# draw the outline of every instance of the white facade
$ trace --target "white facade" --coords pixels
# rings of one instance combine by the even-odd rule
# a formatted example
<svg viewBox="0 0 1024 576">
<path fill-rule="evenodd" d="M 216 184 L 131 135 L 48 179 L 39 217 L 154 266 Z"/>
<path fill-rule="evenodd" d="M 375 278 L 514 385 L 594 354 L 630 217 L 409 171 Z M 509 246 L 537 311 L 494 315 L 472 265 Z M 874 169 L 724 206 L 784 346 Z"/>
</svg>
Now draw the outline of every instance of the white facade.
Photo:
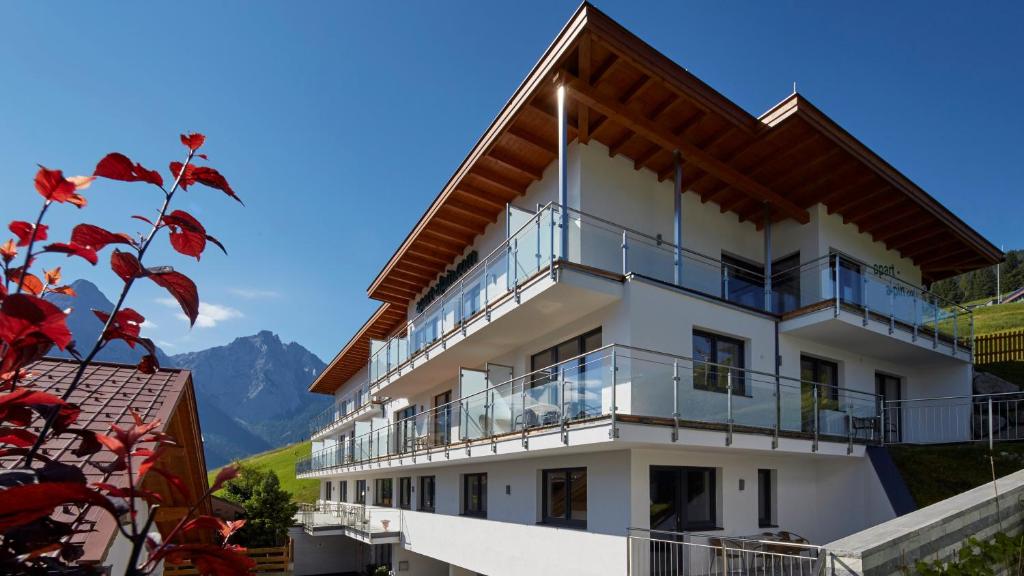
<svg viewBox="0 0 1024 576">
<path fill-rule="evenodd" d="M 697 254 L 683 259 L 683 286 L 673 286 L 671 249 L 633 245 L 622 268 L 621 228 L 670 242 L 674 227 L 673 187 L 621 157 L 611 158 L 603 144 L 569 146 L 569 207 L 586 214 L 570 220 L 570 246 L 558 256 L 586 267 L 560 265 L 554 274 L 546 268 L 551 255 L 537 256 L 540 266 L 508 284 L 516 288 L 466 319 L 410 360 L 387 366 L 374 382 L 366 369 L 335 392 L 340 400 L 365 387 L 378 400 L 314 432 L 314 457 L 300 476 L 321 478 L 321 500 L 357 503 L 357 481 L 367 482 L 362 542 L 386 548 L 392 569 L 401 574 L 624 574 L 627 530 L 653 528 L 652 470 L 694 468 L 710 471 L 713 522 L 693 532 L 748 536 L 780 528 L 823 544 L 896 516 L 865 450 L 884 432 L 911 419 L 881 413 L 877 376 L 894 378 L 901 398 L 971 394 L 970 352 L 927 330 L 926 322 L 897 322 L 892 311 L 850 309 L 851 298 L 833 306 L 835 268 L 829 255 L 839 253 L 862 266 L 863 276 L 893 275 L 915 287 L 921 283 L 920 269 L 820 206 L 813 207 L 808 225 L 785 220 L 772 229 L 772 260 L 800 254 L 799 305 L 825 303 L 804 313 L 782 314 L 755 309 L 762 296 L 737 304 L 723 287 L 726 256 L 763 266 L 765 232 L 689 192 L 682 195 L 682 245 Z M 600 329 L 600 359 L 572 386 L 590 386 L 570 403 L 567 390 L 559 392 L 562 406 L 538 412 L 527 381 L 533 354 Z M 742 344 L 734 393 L 698 388 L 694 332 L 713 334 Z M 585 522 L 570 527 L 545 523 L 545 470 L 585 469 Z M 557 199 L 557 169 L 554 162 L 516 205 L 527 217 Z M 485 255 L 511 251 L 506 223 L 499 218 L 467 251 Z M 803 362 L 812 358 L 835 367 L 835 393 L 820 387 L 816 406 Z M 466 516 L 466 477 L 486 473 L 486 516 Z M 340 571 L 351 564 L 321 552 L 311 573 Z M 421 477 L 434 477 L 434 510 L 421 512 Z M 391 479 L 391 502 L 383 506 L 375 493 L 378 479 Z M 446 392 L 454 403 L 446 423 L 433 408 Z M 528 247 L 540 254 L 550 232 L 529 220 L 539 231 Z M 458 399 L 488 387 L 499 389 L 476 405 Z M 401 478 L 410 478 L 408 509 L 400 509 Z M 758 517 L 765 494 L 770 496 L 770 521 Z M 404 433 L 397 424 L 408 407 L 414 416 Z M 523 432 L 528 402 L 538 420 Z M 410 323 L 424 325 L 411 302 Z M 375 525 L 373 518 L 389 518 L 388 529 Z M 483 385 L 469 390 L 467 380 L 479 377 Z M 438 427 L 447 429 L 447 441 L 438 442 Z M 759 493 L 760 481 L 770 482 L 770 489 Z"/>
</svg>

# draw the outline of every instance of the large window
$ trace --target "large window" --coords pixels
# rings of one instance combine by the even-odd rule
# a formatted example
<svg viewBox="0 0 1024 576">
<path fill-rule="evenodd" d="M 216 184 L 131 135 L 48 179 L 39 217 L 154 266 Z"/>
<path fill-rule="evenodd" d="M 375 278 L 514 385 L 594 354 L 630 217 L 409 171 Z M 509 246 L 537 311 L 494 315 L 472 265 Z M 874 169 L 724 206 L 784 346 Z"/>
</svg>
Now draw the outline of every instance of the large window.
<svg viewBox="0 0 1024 576">
<path fill-rule="evenodd" d="M 557 423 L 562 416 L 562 409 L 568 418 L 581 418 L 600 415 L 601 407 L 599 385 L 595 386 L 592 377 L 589 389 L 587 379 L 588 363 L 594 362 L 592 370 L 598 370 L 596 359 L 588 354 L 602 347 L 601 328 L 591 331 L 563 342 L 531 356 L 531 376 L 529 380 L 529 391 L 526 399 L 528 408 L 523 416 L 527 427 Z M 559 386 L 552 384 L 564 378 L 568 384 L 564 399 L 560 398 L 561 392 Z M 521 424 L 517 417 L 516 428 Z M 578 361 L 566 362 L 577 357 Z"/>
<path fill-rule="evenodd" d="M 487 511 L 487 475 L 484 473 L 476 473 L 474 474 L 464 474 L 463 479 L 463 515 L 486 517 Z"/>
<path fill-rule="evenodd" d="M 578 527 L 585 528 L 587 517 L 587 472 L 585 468 L 546 470 L 543 473 L 543 503 L 542 518 L 543 522 L 551 524 L 561 524 Z"/>
<path fill-rule="evenodd" d="M 346 480 L 340 480 L 339 483 L 339 502 L 348 502 L 348 495 L 347 491 L 348 481 Z"/>
<path fill-rule="evenodd" d="M 798 251 L 797 253 L 775 260 L 772 265 L 772 271 L 773 311 L 777 313 L 785 313 L 799 308 L 801 295 L 800 284 L 800 255 Z"/>
<path fill-rule="evenodd" d="M 808 393 L 813 387 L 813 382 L 818 384 L 819 401 L 824 407 L 837 408 L 839 399 L 838 388 L 839 384 L 838 369 L 838 363 L 809 356 L 801 356 L 801 378 Z"/>
<path fill-rule="evenodd" d="M 674 531 L 697 530 L 716 530 L 716 512 L 717 502 L 716 469 L 697 467 L 674 467 L 652 466 L 650 470 L 650 527 L 654 530 Z"/>
<path fill-rule="evenodd" d="M 393 491 L 392 479 L 388 478 L 375 480 L 374 497 L 374 504 L 380 506 L 384 506 L 388 507 L 392 506 Z"/>
<path fill-rule="evenodd" d="M 731 376 L 734 394 L 745 395 L 746 391 L 744 367 L 745 367 L 745 356 L 744 341 L 719 335 L 695 330 L 693 334 L 693 386 L 697 389 L 726 393 Z"/>
<path fill-rule="evenodd" d="M 777 525 L 774 512 L 775 500 L 775 483 L 773 479 L 775 472 L 770 469 L 758 469 L 758 519 L 759 527 L 774 527 Z"/>
<path fill-rule="evenodd" d="M 328 501 L 332 500 L 332 489 L 333 481 L 326 481 L 325 488 L 324 499 Z"/>
<path fill-rule="evenodd" d="M 399 453 L 403 453 L 411 451 L 415 448 L 414 444 L 416 436 L 415 432 L 416 420 L 415 422 L 416 410 L 416 406 L 412 405 L 395 412 L 396 434 L 396 446 Z"/>
<path fill-rule="evenodd" d="M 401 477 L 399 480 L 399 507 L 403 509 L 411 509 L 411 477 Z"/>
<path fill-rule="evenodd" d="M 543 368 L 550 367 L 574 357 L 591 352 L 601 347 L 601 327 L 594 330 L 573 338 L 535 354 L 531 355 L 531 372 L 535 372 Z M 535 375 L 531 383 L 531 387 L 536 387 L 557 379 L 557 373 L 553 369 L 545 373 Z"/>
<path fill-rule="evenodd" d="M 764 269 L 762 265 L 751 262 L 722 253 L 722 294 L 726 300 L 757 309 L 764 309 Z"/>
<path fill-rule="evenodd" d="M 354 502 L 358 504 L 365 504 L 366 500 L 366 480 L 356 480 L 355 487 L 355 498 Z"/>
<path fill-rule="evenodd" d="M 419 510 L 426 512 L 435 512 L 435 476 L 421 476 L 419 479 Z"/>
</svg>

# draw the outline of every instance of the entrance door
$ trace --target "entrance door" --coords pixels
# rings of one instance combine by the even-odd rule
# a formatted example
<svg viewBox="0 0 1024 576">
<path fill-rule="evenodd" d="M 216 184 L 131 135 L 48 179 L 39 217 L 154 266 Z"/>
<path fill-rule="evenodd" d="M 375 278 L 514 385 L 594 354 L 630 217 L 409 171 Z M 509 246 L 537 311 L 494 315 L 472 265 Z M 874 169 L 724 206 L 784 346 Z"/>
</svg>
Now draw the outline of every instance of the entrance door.
<svg viewBox="0 0 1024 576">
<path fill-rule="evenodd" d="M 399 453 L 405 453 L 414 449 L 416 432 L 415 427 L 415 421 L 416 409 L 414 405 L 395 412 L 395 417 L 397 433 L 396 446 Z"/>
<path fill-rule="evenodd" d="M 652 466 L 650 470 L 650 526 L 652 531 L 657 530 L 671 532 L 678 532 L 716 529 L 716 484 L 715 469 L 700 467 L 682 467 Z"/>
<path fill-rule="evenodd" d="M 885 428 L 884 432 L 886 442 L 901 442 L 901 437 L 902 422 L 900 405 L 897 401 L 901 400 L 901 378 L 894 376 L 876 372 L 875 377 L 876 394 L 879 396 L 884 412 Z"/>
<path fill-rule="evenodd" d="M 451 391 L 447 391 L 434 397 L 434 403 L 433 444 L 436 446 L 442 446 L 450 442 L 451 418 Z"/>
</svg>

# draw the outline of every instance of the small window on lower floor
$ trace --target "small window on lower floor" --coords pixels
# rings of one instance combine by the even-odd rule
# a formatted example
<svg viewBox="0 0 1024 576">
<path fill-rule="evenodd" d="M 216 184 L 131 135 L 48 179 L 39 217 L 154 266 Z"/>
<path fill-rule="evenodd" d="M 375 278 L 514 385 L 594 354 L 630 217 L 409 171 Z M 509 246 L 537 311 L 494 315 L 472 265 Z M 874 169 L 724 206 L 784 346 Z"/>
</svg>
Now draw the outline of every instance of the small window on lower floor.
<svg viewBox="0 0 1024 576">
<path fill-rule="evenodd" d="M 332 481 L 326 481 L 325 485 L 324 500 L 328 501 L 332 500 Z"/>
<path fill-rule="evenodd" d="M 776 483 L 774 478 L 776 471 L 769 469 L 758 469 L 758 522 L 760 527 L 773 527 L 777 526 L 777 522 L 775 510 L 776 502 L 776 498 L 775 487 Z"/>
<path fill-rule="evenodd" d="M 587 519 L 587 472 L 585 468 L 545 470 L 543 474 L 543 500 L 542 519 L 543 523 L 560 524 L 585 528 Z"/>
<path fill-rule="evenodd" d="M 406 509 L 406 510 L 411 509 L 411 477 L 401 477 L 399 480 L 399 508 Z"/>
<path fill-rule="evenodd" d="M 476 473 L 463 475 L 463 515 L 487 517 L 487 473 Z"/>
<path fill-rule="evenodd" d="M 435 508 L 435 476 L 421 476 L 419 479 L 419 510 L 426 512 L 434 512 Z"/>
<path fill-rule="evenodd" d="M 356 480 L 355 487 L 356 492 L 354 496 L 355 498 L 354 502 L 357 504 L 365 504 L 366 500 L 366 480 Z"/>
<path fill-rule="evenodd" d="M 387 478 L 375 480 L 374 497 L 374 504 L 378 506 L 383 506 L 388 507 L 392 506 L 393 498 L 392 489 L 393 491 L 392 480 L 393 479 Z"/>
<path fill-rule="evenodd" d="M 347 486 L 348 486 L 347 480 L 340 480 L 339 483 L 339 502 L 348 502 Z"/>
</svg>

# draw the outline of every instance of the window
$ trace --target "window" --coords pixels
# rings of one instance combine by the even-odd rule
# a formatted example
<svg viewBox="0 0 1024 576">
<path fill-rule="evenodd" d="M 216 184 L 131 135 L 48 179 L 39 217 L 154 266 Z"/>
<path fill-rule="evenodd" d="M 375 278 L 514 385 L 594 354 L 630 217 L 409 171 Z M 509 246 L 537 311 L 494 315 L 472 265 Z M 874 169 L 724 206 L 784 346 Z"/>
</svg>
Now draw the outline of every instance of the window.
<svg viewBox="0 0 1024 576">
<path fill-rule="evenodd" d="M 839 295 L 843 302 L 858 306 L 863 304 L 861 265 L 833 250 L 830 259 L 830 284 L 834 282 L 836 261 L 839 260 Z"/>
<path fill-rule="evenodd" d="M 759 527 L 774 527 L 777 525 L 773 511 L 775 500 L 775 484 L 773 481 L 774 471 L 769 469 L 758 469 L 758 519 Z"/>
<path fill-rule="evenodd" d="M 587 390 L 587 379 L 584 374 L 589 361 L 594 362 L 594 358 L 586 355 L 601 347 L 601 327 L 568 340 L 531 356 L 531 374 L 527 400 L 528 406 L 533 406 L 514 422 L 516 429 L 525 423 L 526 427 L 554 424 L 564 415 L 570 418 L 582 418 L 599 415 L 602 409 L 598 390 Z M 561 376 L 571 383 L 565 392 L 566 398 L 560 399 L 560 389 L 551 383 L 558 381 Z M 578 356 L 578 361 L 567 362 Z"/>
<path fill-rule="evenodd" d="M 332 481 L 326 481 L 325 486 L 325 494 L 324 499 L 328 501 L 332 500 Z"/>
<path fill-rule="evenodd" d="M 388 478 L 375 480 L 374 497 L 374 505 L 389 507 L 392 506 L 392 479 Z"/>
<path fill-rule="evenodd" d="M 549 524 L 561 524 L 578 527 L 585 528 L 587 517 L 587 472 L 585 468 L 547 470 L 543 471 L 543 498 L 542 521 Z"/>
<path fill-rule="evenodd" d="M 434 512 L 435 508 L 435 476 L 421 476 L 419 479 L 419 510 L 426 512 Z"/>
<path fill-rule="evenodd" d="M 833 409 L 837 408 L 839 396 L 838 391 L 838 363 L 808 356 L 801 356 L 801 378 L 806 393 L 812 393 L 814 383 L 819 384 L 819 402 L 821 406 Z"/>
<path fill-rule="evenodd" d="M 339 502 L 348 502 L 347 485 L 347 480 L 340 480 L 339 483 Z"/>
<path fill-rule="evenodd" d="M 486 517 L 487 511 L 487 473 L 477 473 L 463 475 L 463 515 Z"/>
<path fill-rule="evenodd" d="M 762 265 L 722 253 L 722 295 L 726 300 L 757 309 L 764 309 L 764 269 Z"/>
<path fill-rule="evenodd" d="M 570 339 L 557 345 L 532 355 L 531 360 L 531 372 L 535 372 L 544 368 L 550 367 L 574 357 L 591 352 L 601 347 L 601 327 L 592 331 Z M 557 379 L 554 369 L 545 374 L 535 375 L 530 387 L 537 387 Z"/>
<path fill-rule="evenodd" d="M 396 448 L 399 453 L 405 453 L 413 450 L 416 436 L 415 430 L 416 424 L 415 418 L 416 412 L 416 406 L 412 405 L 395 412 L 396 434 Z"/>
<path fill-rule="evenodd" d="M 712 468 L 652 466 L 650 472 L 650 525 L 652 529 L 671 531 L 700 530 L 716 530 L 716 513 L 717 499 L 716 470 Z"/>
<path fill-rule="evenodd" d="M 401 477 L 399 480 L 399 507 L 406 510 L 411 509 L 411 477 Z"/>
<path fill-rule="evenodd" d="M 733 394 L 746 395 L 744 370 L 745 360 L 744 342 L 736 339 L 695 330 L 693 334 L 693 356 L 694 360 L 693 375 L 694 388 L 717 392 L 726 392 L 731 374 Z"/>
<path fill-rule="evenodd" d="M 360 504 L 365 504 L 366 500 L 366 480 L 356 480 L 355 489 L 356 489 L 355 498 L 355 503 Z"/>
<path fill-rule="evenodd" d="M 791 255 L 775 260 L 772 265 L 773 311 L 777 313 L 785 313 L 799 308 L 801 295 L 800 286 L 800 254 L 798 252 Z"/>
</svg>

